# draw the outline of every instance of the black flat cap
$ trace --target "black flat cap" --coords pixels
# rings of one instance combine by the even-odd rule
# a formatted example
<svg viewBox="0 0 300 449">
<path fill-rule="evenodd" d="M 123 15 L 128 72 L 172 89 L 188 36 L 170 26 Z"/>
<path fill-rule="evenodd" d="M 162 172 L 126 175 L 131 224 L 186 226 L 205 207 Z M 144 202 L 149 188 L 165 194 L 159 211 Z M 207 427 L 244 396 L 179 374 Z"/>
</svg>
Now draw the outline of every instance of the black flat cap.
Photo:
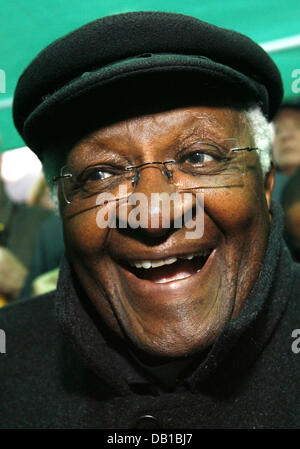
<svg viewBox="0 0 300 449">
<path fill-rule="evenodd" d="M 133 116 L 174 107 L 200 105 L 212 100 L 217 104 L 228 103 L 258 104 L 267 118 L 271 120 L 279 108 L 283 94 L 281 76 L 276 66 L 266 52 L 249 38 L 239 33 L 212 25 L 192 17 L 179 14 L 160 12 L 135 12 L 105 17 L 94 21 L 55 41 L 40 53 L 29 65 L 20 78 L 15 92 L 13 114 L 16 127 L 28 146 L 42 158 L 44 151 L 67 149 L 89 132 L 106 124 Z"/>
</svg>

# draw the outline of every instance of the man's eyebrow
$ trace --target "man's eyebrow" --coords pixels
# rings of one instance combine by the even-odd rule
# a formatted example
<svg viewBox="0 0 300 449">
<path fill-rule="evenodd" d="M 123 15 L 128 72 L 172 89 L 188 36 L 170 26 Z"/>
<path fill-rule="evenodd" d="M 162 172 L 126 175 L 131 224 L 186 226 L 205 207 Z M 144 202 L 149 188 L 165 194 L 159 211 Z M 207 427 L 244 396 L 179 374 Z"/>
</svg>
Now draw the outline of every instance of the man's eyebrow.
<svg viewBox="0 0 300 449">
<path fill-rule="evenodd" d="M 76 147 L 75 152 L 75 156 L 76 160 L 79 157 L 77 152 L 80 151 L 80 158 L 84 159 L 86 163 L 87 163 L 101 157 L 101 163 L 110 162 L 128 163 L 130 162 L 126 156 L 118 151 L 117 147 L 111 148 L 106 144 L 102 142 L 89 139 L 83 142 L 82 142 Z"/>
<path fill-rule="evenodd" d="M 95 133 L 96 134 L 92 134 L 85 137 L 79 142 L 77 146 L 82 147 L 80 146 L 93 145 L 102 146 L 106 148 L 109 147 L 109 140 L 107 143 L 107 136 L 100 136 Z"/>
<path fill-rule="evenodd" d="M 108 135 L 102 136 L 96 133 L 87 136 L 82 139 L 82 140 L 75 146 L 79 148 L 84 148 L 88 147 L 91 148 L 95 148 L 96 150 L 100 150 L 108 152 L 111 151 L 115 151 L 117 147 L 114 141 L 114 136 Z"/>
</svg>

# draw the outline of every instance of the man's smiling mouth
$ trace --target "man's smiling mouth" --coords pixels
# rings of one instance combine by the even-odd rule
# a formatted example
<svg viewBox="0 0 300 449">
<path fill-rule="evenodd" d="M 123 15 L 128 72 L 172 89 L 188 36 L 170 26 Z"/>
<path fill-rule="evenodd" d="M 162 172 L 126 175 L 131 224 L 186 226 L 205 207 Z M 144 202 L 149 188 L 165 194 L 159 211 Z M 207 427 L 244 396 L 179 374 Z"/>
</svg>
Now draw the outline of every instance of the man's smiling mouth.
<svg viewBox="0 0 300 449">
<path fill-rule="evenodd" d="M 163 259 L 156 260 L 144 259 L 146 260 L 121 261 L 119 260 L 120 265 L 138 278 L 152 282 L 162 284 L 188 278 L 199 272 L 203 268 L 213 250 L 211 249 L 207 249 L 194 254 L 190 254 L 182 256 L 174 256 Z"/>
</svg>

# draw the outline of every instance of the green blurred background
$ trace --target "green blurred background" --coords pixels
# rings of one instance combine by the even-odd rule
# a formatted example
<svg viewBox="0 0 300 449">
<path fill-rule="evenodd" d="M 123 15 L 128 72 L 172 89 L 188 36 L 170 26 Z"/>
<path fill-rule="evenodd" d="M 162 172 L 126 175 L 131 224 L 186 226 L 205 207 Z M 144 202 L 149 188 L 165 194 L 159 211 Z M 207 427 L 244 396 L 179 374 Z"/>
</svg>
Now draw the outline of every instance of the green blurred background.
<svg viewBox="0 0 300 449">
<path fill-rule="evenodd" d="M 5 92 L 2 92 L 4 83 L 0 81 L 0 149 L 3 151 L 23 146 L 23 142 L 15 130 L 12 119 L 11 104 L 17 80 L 24 69 L 36 54 L 55 39 L 88 22 L 102 16 L 124 12 L 142 10 L 160 10 L 188 14 L 220 26 L 229 28 L 242 32 L 264 46 L 280 69 L 283 77 L 286 98 L 297 95 L 292 90 L 292 84 L 295 80 L 291 73 L 298 68 L 300 77 L 300 0 L 213 0 L 209 1 L 193 0 L 180 1 L 176 0 L 110 0 L 105 3 L 97 0 L 0 0 L 1 9 L 0 24 L 0 74 L 5 73 Z M 292 37 L 291 40 L 280 42 L 275 41 Z"/>
</svg>

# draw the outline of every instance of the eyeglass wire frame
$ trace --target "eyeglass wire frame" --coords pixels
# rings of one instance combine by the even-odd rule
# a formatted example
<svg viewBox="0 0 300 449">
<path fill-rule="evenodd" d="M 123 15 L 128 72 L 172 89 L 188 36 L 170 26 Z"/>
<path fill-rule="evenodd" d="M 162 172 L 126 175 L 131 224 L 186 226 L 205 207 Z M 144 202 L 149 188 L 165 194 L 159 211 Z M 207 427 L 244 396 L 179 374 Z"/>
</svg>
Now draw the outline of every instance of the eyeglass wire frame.
<svg viewBox="0 0 300 449">
<path fill-rule="evenodd" d="M 164 165 L 164 173 L 170 181 L 173 179 L 173 174 L 168 168 L 166 164 L 177 163 L 175 160 L 168 160 L 166 161 L 156 161 L 144 163 L 137 165 L 130 166 L 124 167 L 124 171 L 130 171 L 135 170 L 135 173 L 132 178 L 132 185 L 137 187 L 140 177 L 140 173 L 139 169 L 146 166 L 153 165 Z M 62 174 L 56 176 L 51 179 L 52 183 L 55 183 L 59 181 L 64 179 L 73 177 L 73 173 L 68 173 Z M 232 148 L 229 152 L 234 152 L 245 151 L 250 152 L 255 150 L 259 152 L 259 147 L 251 147 L 247 147 L 239 148 Z M 72 201 L 69 201 L 67 197 L 64 192 L 64 198 L 67 203 L 71 205 Z M 63 166 L 61 170 L 68 166 Z"/>
</svg>

